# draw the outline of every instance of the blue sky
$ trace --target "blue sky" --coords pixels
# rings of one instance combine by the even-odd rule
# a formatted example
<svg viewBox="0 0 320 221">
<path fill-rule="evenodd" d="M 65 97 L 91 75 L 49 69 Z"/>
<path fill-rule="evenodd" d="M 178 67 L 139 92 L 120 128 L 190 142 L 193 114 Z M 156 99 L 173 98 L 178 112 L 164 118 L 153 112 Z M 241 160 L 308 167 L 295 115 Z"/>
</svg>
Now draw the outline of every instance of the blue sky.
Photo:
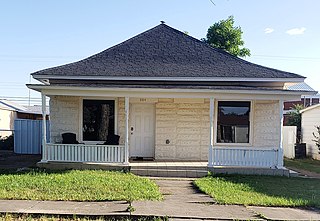
<svg viewBox="0 0 320 221">
<path fill-rule="evenodd" d="M 252 56 L 245 59 L 255 63 L 307 76 L 306 82 L 316 90 L 320 90 L 320 33 L 320 25 L 319 0 L 212 0 L 215 5 L 209 0 L 166 0 L 158 1 L 138 0 L 134 1 L 126 0 L 67 0 L 44 1 L 38 0 L 19 1 L 13 0 L 2 0 L 0 7 L 0 98 L 9 97 L 28 97 L 28 90 L 24 85 L 30 81 L 30 73 L 46 68 L 72 62 L 92 55 L 157 25 L 163 20 L 170 26 L 182 31 L 188 31 L 190 35 L 199 39 L 205 37 L 208 27 L 221 19 L 226 19 L 229 15 L 233 15 L 237 25 L 242 27 L 245 46 L 251 50 Z M 31 97 L 41 97 L 36 93 L 31 91 Z M 20 103 L 26 103 L 24 98 L 22 98 Z"/>
</svg>

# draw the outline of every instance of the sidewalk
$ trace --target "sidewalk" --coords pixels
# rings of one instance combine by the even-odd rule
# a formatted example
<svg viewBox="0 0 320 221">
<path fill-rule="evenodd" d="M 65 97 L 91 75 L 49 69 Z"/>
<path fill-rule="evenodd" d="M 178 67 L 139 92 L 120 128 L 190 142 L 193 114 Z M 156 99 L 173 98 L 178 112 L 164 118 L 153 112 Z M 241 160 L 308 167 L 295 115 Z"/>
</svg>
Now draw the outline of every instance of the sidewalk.
<svg viewBox="0 0 320 221">
<path fill-rule="evenodd" d="M 213 199 L 204 194 L 197 192 L 192 186 L 192 181 L 187 179 L 181 180 L 168 179 L 170 180 L 155 179 L 155 181 L 160 187 L 161 192 L 166 196 L 163 202 L 151 201 L 136 201 L 131 205 L 136 209 L 131 215 L 140 216 L 166 216 L 175 220 L 180 220 L 189 218 L 196 219 L 241 220 L 320 220 L 320 211 L 289 208 L 261 207 L 249 206 L 249 207 L 233 205 L 215 205 Z M 106 216 L 127 216 L 130 214 L 126 211 L 128 204 L 124 201 L 102 202 L 79 202 L 57 201 L 36 201 L 14 200 L 0 200 L 0 213 L 24 213 L 47 214 L 79 215 Z"/>
</svg>

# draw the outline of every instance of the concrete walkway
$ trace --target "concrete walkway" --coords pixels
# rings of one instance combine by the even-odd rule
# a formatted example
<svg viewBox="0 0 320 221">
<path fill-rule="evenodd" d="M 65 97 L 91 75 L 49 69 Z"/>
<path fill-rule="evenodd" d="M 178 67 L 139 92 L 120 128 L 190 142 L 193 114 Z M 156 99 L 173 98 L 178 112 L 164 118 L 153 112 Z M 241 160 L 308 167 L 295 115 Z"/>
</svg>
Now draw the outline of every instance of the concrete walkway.
<svg viewBox="0 0 320 221">
<path fill-rule="evenodd" d="M 165 195 L 164 201 L 160 202 L 150 201 L 137 201 L 132 204 L 135 210 L 131 215 L 142 216 L 166 216 L 174 220 L 194 219 L 229 220 L 305 220 L 320 220 L 320 211 L 289 208 L 261 207 L 256 207 L 252 206 L 248 207 L 233 205 L 219 205 L 215 204 L 213 199 L 204 194 L 200 193 L 192 187 L 192 180 L 184 179 L 180 180 L 174 179 L 155 179 L 155 181 L 160 187 L 161 192 Z M 126 211 L 128 205 L 125 201 L 105 202 L 77 202 L 55 201 L 37 201 L 15 200 L 0 200 L 0 213 L 24 213 L 47 214 L 82 215 L 93 215 L 102 216 L 106 215 L 127 216 L 130 214 Z"/>
</svg>

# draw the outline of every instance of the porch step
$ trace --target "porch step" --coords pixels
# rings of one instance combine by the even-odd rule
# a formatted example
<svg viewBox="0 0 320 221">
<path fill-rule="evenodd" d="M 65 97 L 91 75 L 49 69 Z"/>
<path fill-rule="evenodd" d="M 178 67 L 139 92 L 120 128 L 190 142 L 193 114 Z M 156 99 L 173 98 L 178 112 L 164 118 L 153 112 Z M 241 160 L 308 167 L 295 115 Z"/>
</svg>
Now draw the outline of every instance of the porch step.
<svg viewBox="0 0 320 221">
<path fill-rule="evenodd" d="M 296 175 L 292 172 L 291 174 L 289 170 L 283 167 L 284 168 L 269 168 L 249 167 L 240 167 L 222 166 L 215 166 L 207 169 L 213 174 L 233 174 L 252 175 L 262 175 L 281 176 L 287 176 L 287 177 L 291 176 L 295 176 Z"/>
<path fill-rule="evenodd" d="M 142 176 L 161 177 L 170 177 L 189 178 L 199 178 L 208 175 L 208 171 L 206 170 L 198 170 L 192 169 L 194 170 L 186 169 L 165 169 L 145 168 L 131 168 L 131 173 L 135 174 L 136 175 Z"/>
<path fill-rule="evenodd" d="M 289 170 L 289 176 L 292 177 L 298 177 L 299 175 L 299 173 L 295 171 L 291 170 Z"/>
</svg>

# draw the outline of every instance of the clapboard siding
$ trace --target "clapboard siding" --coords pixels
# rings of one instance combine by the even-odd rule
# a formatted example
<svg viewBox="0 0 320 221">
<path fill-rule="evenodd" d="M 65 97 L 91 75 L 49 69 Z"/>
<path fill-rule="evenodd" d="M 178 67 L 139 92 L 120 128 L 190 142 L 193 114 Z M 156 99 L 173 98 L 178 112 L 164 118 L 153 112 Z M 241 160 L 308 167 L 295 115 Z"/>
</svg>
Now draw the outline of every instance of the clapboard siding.
<svg viewBox="0 0 320 221">
<path fill-rule="evenodd" d="M 307 155 L 312 157 L 312 158 L 320 160 L 320 155 L 318 149 L 313 140 L 314 139 L 313 132 L 317 132 L 315 126 L 320 125 L 320 106 L 307 110 L 302 113 L 302 118 L 301 122 L 302 128 L 301 126 L 302 138 L 302 143 L 306 143 Z"/>
</svg>

